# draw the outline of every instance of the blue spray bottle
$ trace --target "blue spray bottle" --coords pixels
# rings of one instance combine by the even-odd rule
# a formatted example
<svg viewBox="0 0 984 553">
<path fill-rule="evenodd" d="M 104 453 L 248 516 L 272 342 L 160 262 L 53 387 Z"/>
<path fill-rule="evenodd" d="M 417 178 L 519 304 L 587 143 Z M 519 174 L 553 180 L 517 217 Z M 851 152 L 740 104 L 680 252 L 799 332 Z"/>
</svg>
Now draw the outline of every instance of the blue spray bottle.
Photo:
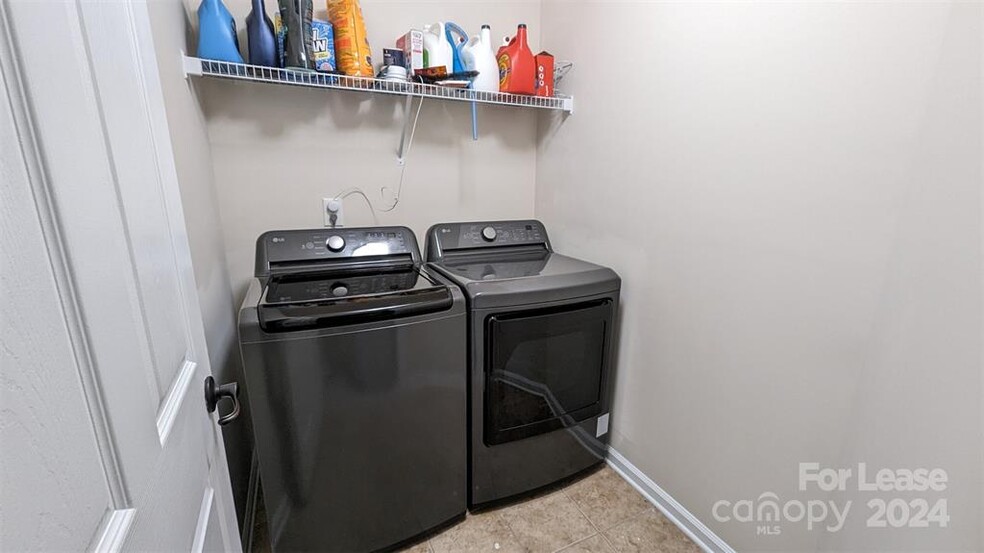
<svg viewBox="0 0 984 553">
<path fill-rule="evenodd" d="M 198 58 L 241 63 L 244 61 L 239 50 L 234 19 L 221 0 L 203 0 L 198 9 L 199 27 Z"/>
<path fill-rule="evenodd" d="M 279 60 L 277 40 L 272 22 L 266 13 L 263 0 L 252 0 L 252 9 L 246 18 L 249 58 L 249 64 L 275 67 L 279 66 Z"/>
</svg>

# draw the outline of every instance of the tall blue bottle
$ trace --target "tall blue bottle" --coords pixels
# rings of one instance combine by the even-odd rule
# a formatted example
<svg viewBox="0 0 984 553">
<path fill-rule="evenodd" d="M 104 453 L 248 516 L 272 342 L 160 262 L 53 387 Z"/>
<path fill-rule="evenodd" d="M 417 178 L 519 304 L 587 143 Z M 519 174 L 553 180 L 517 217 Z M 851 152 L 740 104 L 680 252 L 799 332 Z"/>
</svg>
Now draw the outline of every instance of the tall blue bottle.
<svg viewBox="0 0 984 553">
<path fill-rule="evenodd" d="M 239 63 L 244 62 L 239 49 L 234 19 L 221 0 L 202 0 L 198 9 L 199 27 L 198 58 Z"/>
<path fill-rule="evenodd" d="M 266 13 L 263 0 L 252 0 L 252 8 L 246 19 L 248 41 L 249 59 L 249 64 L 275 67 L 279 66 L 278 46 L 273 24 Z"/>
</svg>

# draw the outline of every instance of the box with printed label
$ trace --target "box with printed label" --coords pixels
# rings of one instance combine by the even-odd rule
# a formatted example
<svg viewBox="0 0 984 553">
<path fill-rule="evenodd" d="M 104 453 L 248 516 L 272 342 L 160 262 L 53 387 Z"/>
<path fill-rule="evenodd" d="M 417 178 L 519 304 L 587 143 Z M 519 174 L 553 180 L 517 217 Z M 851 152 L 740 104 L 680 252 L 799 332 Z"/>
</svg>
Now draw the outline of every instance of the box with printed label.
<svg viewBox="0 0 984 553">
<path fill-rule="evenodd" d="M 545 50 L 535 55 L 536 76 L 535 87 L 535 94 L 538 96 L 552 97 L 554 94 L 554 57 Z"/>
<path fill-rule="evenodd" d="M 412 29 L 404 35 L 398 38 L 396 42 L 396 47 L 404 52 L 404 62 L 409 74 L 413 75 L 415 71 L 424 67 L 423 60 L 423 35 L 422 31 Z"/>
<path fill-rule="evenodd" d="M 313 46 L 313 58 L 316 70 L 326 72 L 332 72 L 336 70 L 333 27 L 330 22 L 313 19 L 312 22 Z"/>
</svg>

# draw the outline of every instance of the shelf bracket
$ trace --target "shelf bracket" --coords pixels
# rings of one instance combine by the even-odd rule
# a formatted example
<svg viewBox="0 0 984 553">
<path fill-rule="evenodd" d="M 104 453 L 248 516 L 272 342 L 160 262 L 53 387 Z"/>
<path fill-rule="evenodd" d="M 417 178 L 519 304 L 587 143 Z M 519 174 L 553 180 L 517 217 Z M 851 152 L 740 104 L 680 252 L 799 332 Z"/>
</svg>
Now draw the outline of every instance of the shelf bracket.
<svg viewBox="0 0 984 553">
<path fill-rule="evenodd" d="M 181 54 L 183 62 L 182 63 L 186 79 L 192 76 L 200 76 L 203 74 L 201 58 L 193 57 L 188 57 L 182 50 Z"/>
<path fill-rule="evenodd" d="M 471 102 L 471 111 L 472 133 L 472 137 L 473 141 L 478 141 L 479 137 L 478 136 L 477 108 L 477 102 Z"/>
<path fill-rule="evenodd" d="M 413 95 L 407 95 L 405 101 L 404 110 L 405 116 L 399 148 L 397 154 L 397 160 L 399 165 L 405 165 L 405 160 L 406 148 L 409 146 L 408 141 L 408 133 L 412 125 L 411 118 Z"/>
</svg>

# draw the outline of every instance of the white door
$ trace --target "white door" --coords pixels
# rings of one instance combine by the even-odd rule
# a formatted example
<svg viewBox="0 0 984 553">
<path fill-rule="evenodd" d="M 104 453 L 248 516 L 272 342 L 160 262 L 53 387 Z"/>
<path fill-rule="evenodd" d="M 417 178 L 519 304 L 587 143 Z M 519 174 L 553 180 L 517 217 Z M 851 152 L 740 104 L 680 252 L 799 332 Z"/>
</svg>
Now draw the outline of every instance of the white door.
<svg viewBox="0 0 984 553">
<path fill-rule="evenodd" d="M 0 491 L 0 550 L 78 550 L 201 551 L 241 549 L 223 446 L 215 416 L 207 414 L 202 383 L 210 371 L 145 3 L 120 1 L 3 0 L 0 4 L 0 63 L 3 93 L 0 111 L 2 270 L 0 429 L 2 484 Z"/>
</svg>

